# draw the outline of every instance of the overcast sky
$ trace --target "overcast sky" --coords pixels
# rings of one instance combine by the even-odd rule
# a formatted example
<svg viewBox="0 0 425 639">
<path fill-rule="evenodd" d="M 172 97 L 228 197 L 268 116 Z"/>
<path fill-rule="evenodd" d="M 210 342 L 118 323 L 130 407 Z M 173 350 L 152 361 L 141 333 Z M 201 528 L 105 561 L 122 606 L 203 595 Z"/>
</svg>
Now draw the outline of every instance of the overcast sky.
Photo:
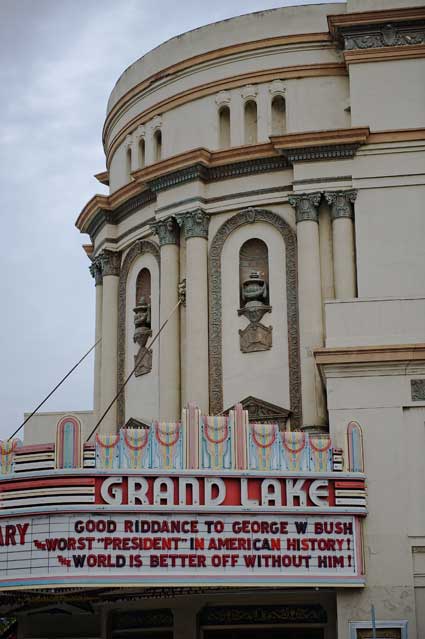
<svg viewBox="0 0 425 639">
<path fill-rule="evenodd" d="M 0 315 L 1 380 L 0 391 L 0 437 L 8 437 L 22 420 L 24 411 L 33 409 L 94 341 L 94 283 L 88 272 L 88 260 L 81 247 L 89 238 L 81 235 L 73 225 L 83 205 L 97 192 L 106 192 L 92 175 L 105 169 L 101 133 L 108 96 L 118 77 L 129 64 L 168 38 L 207 23 L 254 11 L 296 4 L 319 4 L 322 0 L 217 0 L 213 3 L 194 0 L 14 0 L 0 0 L 0 88 L 1 96 L 0 141 L 0 185 L 2 225 L 0 261 L 2 311 Z M 90 357 L 41 410 L 46 411 L 92 409 L 92 361 Z"/>
</svg>

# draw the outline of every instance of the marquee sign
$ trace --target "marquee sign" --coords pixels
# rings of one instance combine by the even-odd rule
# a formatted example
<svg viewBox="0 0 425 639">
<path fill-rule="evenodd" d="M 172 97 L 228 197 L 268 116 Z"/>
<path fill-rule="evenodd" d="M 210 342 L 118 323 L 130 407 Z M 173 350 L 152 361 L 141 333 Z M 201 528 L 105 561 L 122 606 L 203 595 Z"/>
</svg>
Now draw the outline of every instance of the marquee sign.
<svg viewBox="0 0 425 639">
<path fill-rule="evenodd" d="M 0 443 L 0 588 L 51 587 L 70 584 L 78 586 L 225 585 L 364 586 L 361 522 L 367 511 L 361 428 L 353 422 L 347 432 L 349 447 L 345 472 L 343 450 L 333 447 L 329 435 L 279 430 L 276 424 L 251 423 L 240 405 L 228 416 L 203 416 L 194 405 L 183 411 L 181 423 L 154 422 L 149 429 L 123 429 L 117 434 L 98 435 L 95 444 L 82 444 L 79 422 L 70 415 L 59 422 L 56 443 L 25 447 L 13 441 Z"/>
<path fill-rule="evenodd" d="M 106 584 L 225 585 L 313 585 L 359 586 L 363 584 L 360 517 L 366 514 L 364 479 L 359 473 L 335 473 L 283 477 L 277 473 L 224 473 L 221 477 L 208 473 L 171 472 L 165 476 L 148 470 L 142 475 L 130 472 L 113 474 L 75 471 L 46 472 L 0 480 L 0 586 L 4 588 L 65 584 L 102 586 Z"/>
<path fill-rule="evenodd" d="M 12 518 L 0 528 L 1 559 L 0 564 L 0 583 L 2 587 L 72 583 L 101 585 L 109 583 L 146 585 L 156 583 L 171 585 L 209 584 L 304 585 L 314 583 L 320 584 L 357 585 L 362 582 L 359 520 L 352 516 L 310 516 L 251 514 L 218 516 L 201 514 L 191 515 L 133 513 L 132 515 L 119 513 L 105 515 L 85 513 Z"/>
</svg>

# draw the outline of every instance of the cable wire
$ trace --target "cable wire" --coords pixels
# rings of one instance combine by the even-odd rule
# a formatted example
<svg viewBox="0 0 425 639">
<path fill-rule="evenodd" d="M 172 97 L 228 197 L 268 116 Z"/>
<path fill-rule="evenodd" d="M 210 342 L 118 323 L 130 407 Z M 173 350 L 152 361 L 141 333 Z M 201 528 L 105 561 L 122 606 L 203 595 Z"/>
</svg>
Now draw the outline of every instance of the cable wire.
<svg viewBox="0 0 425 639">
<path fill-rule="evenodd" d="M 54 393 L 62 384 L 82 362 L 92 351 L 100 342 L 102 338 L 99 338 L 95 343 L 85 354 L 70 370 L 52 390 L 43 400 L 31 413 L 23 422 L 14 432 L 8 439 L 7 441 L 10 441 L 24 426 L 32 417 L 44 404 Z"/>
<path fill-rule="evenodd" d="M 86 444 L 89 441 L 100 425 L 118 398 L 121 394 L 137 368 L 142 361 L 144 357 L 153 345 L 171 318 L 183 301 L 179 300 L 172 310 L 168 317 L 161 326 L 158 331 L 152 339 L 148 346 L 144 349 L 140 358 L 136 358 L 135 365 L 118 390 L 117 394 L 115 396 L 109 404 L 100 418 L 90 433 L 86 440 Z"/>
</svg>

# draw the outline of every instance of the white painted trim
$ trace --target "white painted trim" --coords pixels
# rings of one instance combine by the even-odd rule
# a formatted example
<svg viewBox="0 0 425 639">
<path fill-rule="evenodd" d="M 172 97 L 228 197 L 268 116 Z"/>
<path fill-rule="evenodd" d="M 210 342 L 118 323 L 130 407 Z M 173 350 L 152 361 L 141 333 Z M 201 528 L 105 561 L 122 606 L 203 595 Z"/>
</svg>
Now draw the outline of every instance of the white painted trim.
<svg viewBox="0 0 425 639">
<path fill-rule="evenodd" d="M 408 622 L 405 620 L 395 620 L 391 621 L 376 621 L 376 629 L 390 629 L 397 628 L 401 629 L 401 639 L 408 639 Z M 358 639 L 357 632 L 358 629 L 370 629 L 372 633 L 371 621 L 361 621 L 357 622 L 349 622 L 349 639 Z"/>
</svg>

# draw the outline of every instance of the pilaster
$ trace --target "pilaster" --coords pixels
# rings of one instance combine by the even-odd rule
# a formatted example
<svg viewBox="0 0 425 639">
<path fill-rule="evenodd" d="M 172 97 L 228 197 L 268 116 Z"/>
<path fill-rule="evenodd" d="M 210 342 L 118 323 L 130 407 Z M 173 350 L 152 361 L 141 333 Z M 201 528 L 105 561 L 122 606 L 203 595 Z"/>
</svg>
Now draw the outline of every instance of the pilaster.
<svg viewBox="0 0 425 639">
<path fill-rule="evenodd" d="M 159 240 L 161 257 L 160 318 L 161 324 L 169 318 L 168 324 L 161 336 L 159 346 L 159 416 L 161 421 L 177 421 L 180 414 L 180 390 L 181 386 L 180 357 L 180 314 L 173 311 L 178 303 L 179 295 L 179 240 L 180 230 L 175 218 L 169 217 L 153 223 L 152 228 Z"/>
<path fill-rule="evenodd" d="M 320 192 L 313 192 L 291 195 L 288 199 L 289 203 L 295 208 L 297 225 L 299 299 L 300 319 L 301 367 L 303 414 L 303 429 L 324 428 L 326 424 L 326 412 L 323 386 L 313 356 L 313 349 L 318 345 L 323 345 L 324 334 L 323 323 L 320 250 L 319 239 L 319 206 L 322 196 Z"/>
<path fill-rule="evenodd" d="M 354 216 L 353 205 L 357 195 L 357 190 L 347 190 L 343 191 L 333 191 L 325 192 L 324 195 L 331 208 L 333 251 L 335 294 L 337 299 L 353 299 L 356 295 L 356 277 L 355 254 L 354 229 L 353 222 Z"/>
<path fill-rule="evenodd" d="M 117 390 L 117 357 L 118 315 L 118 288 L 121 258 L 121 253 L 105 249 L 100 255 L 100 261 L 102 268 L 103 279 L 102 322 L 101 372 L 100 395 L 100 413 L 103 413 L 116 394 Z M 117 407 L 115 402 L 104 419 L 100 427 L 100 432 L 113 433 L 117 431 Z"/>
<path fill-rule="evenodd" d="M 177 220 L 183 231 L 186 242 L 186 385 L 186 395 L 188 400 L 195 401 L 204 413 L 208 412 L 209 402 L 208 334 L 208 234 L 209 216 L 201 209 L 177 215 Z"/>
<path fill-rule="evenodd" d="M 103 275 L 100 257 L 96 256 L 89 268 L 91 275 L 95 278 L 96 296 L 95 325 L 95 342 L 99 342 L 95 348 L 94 359 L 94 382 L 93 405 L 96 422 L 99 417 L 101 390 L 101 364 L 102 344 L 100 340 L 102 336 L 103 292 Z"/>
</svg>

